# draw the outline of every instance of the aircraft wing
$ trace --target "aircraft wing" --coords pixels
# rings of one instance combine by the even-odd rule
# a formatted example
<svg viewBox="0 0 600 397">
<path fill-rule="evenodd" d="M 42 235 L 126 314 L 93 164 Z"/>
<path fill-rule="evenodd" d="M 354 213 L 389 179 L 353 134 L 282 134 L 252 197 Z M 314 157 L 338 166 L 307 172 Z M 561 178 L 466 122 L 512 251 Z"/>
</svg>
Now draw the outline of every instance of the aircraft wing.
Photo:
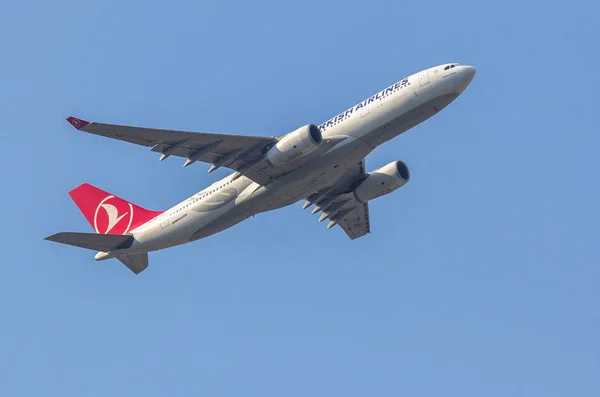
<svg viewBox="0 0 600 397">
<path fill-rule="evenodd" d="M 338 222 L 339 226 L 343 229 L 350 239 L 354 240 L 370 233 L 370 227 L 368 203 L 362 203 L 356 202 L 351 211 L 343 216 L 343 218 Z"/>
<path fill-rule="evenodd" d="M 313 204 L 316 205 L 311 214 L 322 212 L 319 222 L 329 219 L 328 228 L 338 225 L 343 229 L 350 239 L 355 239 L 370 233 L 370 227 L 368 203 L 360 203 L 354 196 L 353 192 L 355 187 L 366 178 L 365 167 L 365 159 L 350 169 L 333 185 L 308 197 L 303 209 L 308 207 Z"/>
<path fill-rule="evenodd" d="M 90 122 L 73 117 L 68 117 L 67 121 L 78 130 L 101 136 L 128 142 L 148 147 L 152 147 L 152 151 L 161 153 L 160 160 L 163 160 L 171 155 L 186 158 L 185 167 L 197 161 L 213 164 L 209 172 L 222 166 L 234 170 L 260 184 L 264 185 L 272 181 L 273 177 L 254 166 L 263 156 L 263 149 L 277 140 L 273 137 L 263 137 L 219 134 L 146 128 Z"/>
</svg>

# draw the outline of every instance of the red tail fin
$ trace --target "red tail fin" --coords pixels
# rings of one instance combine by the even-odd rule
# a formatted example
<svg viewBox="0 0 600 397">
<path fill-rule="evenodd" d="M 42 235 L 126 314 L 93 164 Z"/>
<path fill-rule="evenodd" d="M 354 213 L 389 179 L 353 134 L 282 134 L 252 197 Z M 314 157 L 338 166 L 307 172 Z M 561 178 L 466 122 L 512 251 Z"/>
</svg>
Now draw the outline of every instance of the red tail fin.
<svg viewBox="0 0 600 397">
<path fill-rule="evenodd" d="M 156 217 L 163 212 L 151 211 L 147 210 L 86 183 L 85 183 L 70 191 L 69 194 L 80 210 L 98 234 L 126 234 L 130 231 Z"/>
</svg>

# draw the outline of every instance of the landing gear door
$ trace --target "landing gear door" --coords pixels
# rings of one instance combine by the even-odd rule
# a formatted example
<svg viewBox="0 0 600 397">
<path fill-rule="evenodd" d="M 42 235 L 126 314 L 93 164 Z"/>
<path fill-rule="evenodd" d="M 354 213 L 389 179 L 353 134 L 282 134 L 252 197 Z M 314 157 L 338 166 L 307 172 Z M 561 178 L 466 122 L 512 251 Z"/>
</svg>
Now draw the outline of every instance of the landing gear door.
<svg viewBox="0 0 600 397">
<path fill-rule="evenodd" d="M 422 87 L 430 83 L 429 72 L 429 70 L 426 70 L 419 73 L 419 79 L 420 87 Z"/>
</svg>

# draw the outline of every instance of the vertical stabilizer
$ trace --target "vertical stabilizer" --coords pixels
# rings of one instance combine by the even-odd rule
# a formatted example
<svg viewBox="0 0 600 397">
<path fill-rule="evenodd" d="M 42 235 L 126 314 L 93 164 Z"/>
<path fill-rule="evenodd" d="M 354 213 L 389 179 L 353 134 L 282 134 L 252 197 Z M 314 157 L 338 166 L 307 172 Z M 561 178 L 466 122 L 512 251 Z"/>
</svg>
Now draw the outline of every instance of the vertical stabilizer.
<svg viewBox="0 0 600 397">
<path fill-rule="evenodd" d="M 137 227 L 149 221 L 162 213 L 159 211 L 150 211 L 102 190 L 89 184 L 85 183 L 68 192 L 70 196 L 97 233 L 102 234 L 126 234 Z"/>
</svg>

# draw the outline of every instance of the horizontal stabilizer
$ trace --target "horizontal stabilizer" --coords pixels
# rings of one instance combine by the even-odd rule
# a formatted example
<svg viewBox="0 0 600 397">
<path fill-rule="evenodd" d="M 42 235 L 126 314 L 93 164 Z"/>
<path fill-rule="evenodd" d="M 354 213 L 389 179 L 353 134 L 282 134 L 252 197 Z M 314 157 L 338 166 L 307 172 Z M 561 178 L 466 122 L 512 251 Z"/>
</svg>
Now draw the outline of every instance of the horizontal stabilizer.
<svg viewBox="0 0 600 397">
<path fill-rule="evenodd" d="M 129 248 L 132 244 L 134 240 L 134 236 L 128 235 L 104 234 L 69 232 L 61 232 L 45 238 L 46 240 L 89 249 L 107 252 L 112 250 Z"/>
</svg>

